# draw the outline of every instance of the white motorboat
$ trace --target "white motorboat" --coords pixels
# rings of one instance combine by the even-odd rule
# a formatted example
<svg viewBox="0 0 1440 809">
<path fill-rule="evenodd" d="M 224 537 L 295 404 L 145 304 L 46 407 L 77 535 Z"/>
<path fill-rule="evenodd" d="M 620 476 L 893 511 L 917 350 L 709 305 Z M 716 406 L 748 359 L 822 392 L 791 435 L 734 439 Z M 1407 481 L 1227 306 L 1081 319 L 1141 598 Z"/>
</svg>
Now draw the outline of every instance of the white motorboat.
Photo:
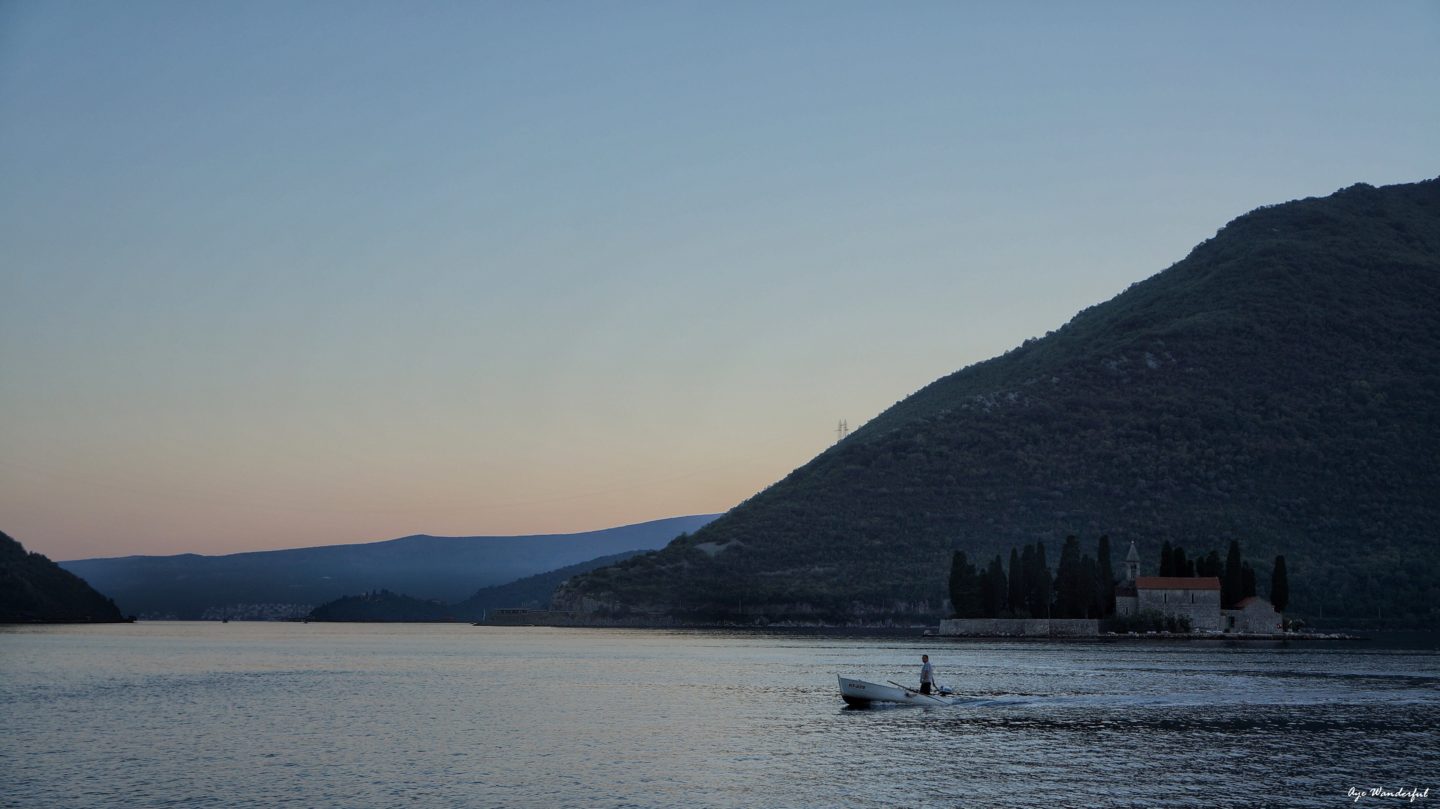
<svg viewBox="0 0 1440 809">
<path fill-rule="evenodd" d="M 955 700 L 948 691 L 943 690 L 927 695 L 897 683 L 885 685 L 837 676 L 842 699 L 851 707 L 868 707 L 871 703 L 880 702 L 925 706 L 948 706 L 954 704 Z"/>
</svg>

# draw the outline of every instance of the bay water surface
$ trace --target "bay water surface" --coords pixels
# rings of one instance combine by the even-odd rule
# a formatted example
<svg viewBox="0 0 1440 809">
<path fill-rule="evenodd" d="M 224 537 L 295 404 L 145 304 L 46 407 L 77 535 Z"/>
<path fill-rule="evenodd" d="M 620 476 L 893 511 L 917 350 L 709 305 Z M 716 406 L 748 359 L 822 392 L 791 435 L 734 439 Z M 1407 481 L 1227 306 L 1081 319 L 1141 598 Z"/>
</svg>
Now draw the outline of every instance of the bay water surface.
<svg viewBox="0 0 1440 809">
<path fill-rule="evenodd" d="M 1390 806 L 1440 804 L 1440 653 L 1432 635 L 1418 643 L 1356 642 L 1226 643 L 1222 641 L 1013 642 L 787 633 L 401 625 L 142 622 L 134 625 L 0 627 L 0 807 L 395 807 Z M 849 709 L 839 700 L 835 675 L 914 684 L 922 652 L 930 654 L 941 680 L 969 698 L 953 708 Z M 1371 788 L 1432 790 L 1417 801 L 1368 795 Z"/>
</svg>

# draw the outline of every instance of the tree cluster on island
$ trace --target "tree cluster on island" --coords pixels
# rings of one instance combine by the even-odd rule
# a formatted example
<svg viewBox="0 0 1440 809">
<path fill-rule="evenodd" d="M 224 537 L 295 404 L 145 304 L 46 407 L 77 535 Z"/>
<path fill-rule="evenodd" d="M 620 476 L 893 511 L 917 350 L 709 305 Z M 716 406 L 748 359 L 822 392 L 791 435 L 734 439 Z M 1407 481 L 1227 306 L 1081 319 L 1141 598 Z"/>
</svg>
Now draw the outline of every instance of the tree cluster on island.
<svg viewBox="0 0 1440 809">
<path fill-rule="evenodd" d="M 1067 535 L 1054 573 L 1047 564 L 1045 545 L 1039 542 L 1010 550 L 1008 568 L 999 553 L 985 566 L 977 568 L 960 549 L 953 552 L 949 577 L 949 592 L 954 618 L 1078 618 L 1103 619 L 1115 617 L 1116 588 L 1121 582 L 1114 570 L 1109 535 L 1100 536 L 1094 557 L 1082 552 L 1077 536 Z M 1255 570 L 1242 557 L 1239 542 L 1232 539 L 1224 562 L 1216 549 L 1196 558 L 1187 557 L 1183 548 L 1166 541 L 1162 544 L 1158 574 L 1163 577 L 1214 577 L 1220 579 L 1222 608 L 1234 608 L 1242 599 L 1257 595 Z M 1289 583 L 1284 555 L 1275 558 L 1269 598 L 1279 612 L 1288 605 Z"/>
<path fill-rule="evenodd" d="M 1183 547 L 1171 544 L 1167 539 L 1162 545 L 1159 564 L 1159 575 L 1163 577 L 1212 577 L 1220 579 L 1222 590 L 1221 602 L 1225 609 L 1233 608 L 1243 599 L 1257 595 L 1257 575 L 1252 565 L 1243 560 L 1238 541 L 1232 539 L 1223 563 L 1218 552 L 1212 549 L 1203 557 L 1187 558 Z M 1278 555 L 1272 565 L 1270 600 L 1277 611 L 1283 612 L 1288 605 L 1289 597 L 1288 572 L 1284 555 Z"/>
</svg>

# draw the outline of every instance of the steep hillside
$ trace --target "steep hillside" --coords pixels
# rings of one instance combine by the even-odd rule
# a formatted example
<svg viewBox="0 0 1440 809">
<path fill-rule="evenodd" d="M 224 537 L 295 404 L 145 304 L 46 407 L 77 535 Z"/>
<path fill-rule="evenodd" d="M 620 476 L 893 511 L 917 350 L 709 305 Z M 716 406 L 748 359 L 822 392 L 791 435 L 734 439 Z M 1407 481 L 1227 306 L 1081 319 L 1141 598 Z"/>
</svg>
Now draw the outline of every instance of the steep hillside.
<svg viewBox="0 0 1440 809">
<path fill-rule="evenodd" d="M 479 587 L 498 584 L 609 554 L 660 547 L 683 532 L 696 530 L 714 518 L 714 514 L 668 519 L 578 534 L 510 537 L 435 537 L 422 535 L 372 543 L 210 556 L 190 554 L 160 557 L 141 556 L 61 562 L 62 566 L 110 594 L 127 614 L 192 619 L 211 612 L 251 615 L 265 614 L 257 605 L 273 607 L 288 615 L 345 595 L 382 589 L 404 592 L 423 599 L 457 600 L 471 594 Z"/>
<path fill-rule="evenodd" d="M 1434 616 L 1440 597 L 1440 343 L 1440 180 L 1378 189 L 1360 184 L 1327 197 L 1264 207 L 1234 220 L 1176 265 L 1079 314 L 1057 331 L 939 380 L 899 403 L 829 450 L 713 523 L 660 551 L 575 579 L 559 596 L 566 605 L 601 610 L 654 609 L 694 616 L 935 612 L 943 603 L 949 552 L 957 547 L 980 559 L 1039 539 L 1057 550 L 1065 534 L 1109 535 L 1118 548 L 1137 541 L 1149 568 L 1165 539 L 1191 547 L 1221 547 L 1235 537 L 1264 580 L 1276 552 L 1288 556 L 1293 610 L 1313 615 Z"/>
<path fill-rule="evenodd" d="M 21 543 L 0 532 L 0 622 L 115 622 L 123 619 L 114 602 L 95 590 L 82 579 L 66 571 L 41 554 L 26 552 Z"/>
<path fill-rule="evenodd" d="M 504 584 L 480 589 L 468 598 L 454 605 L 457 611 L 471 620 L 480 620 L 488 611 L 499 608 L 515 607 L 531 609 L 550 609 L 553 594 L 560 585 L 572 577 L 629 559 L 645 551 L 630 551 L 610 555 L 528 577 Z"/>
</svg>

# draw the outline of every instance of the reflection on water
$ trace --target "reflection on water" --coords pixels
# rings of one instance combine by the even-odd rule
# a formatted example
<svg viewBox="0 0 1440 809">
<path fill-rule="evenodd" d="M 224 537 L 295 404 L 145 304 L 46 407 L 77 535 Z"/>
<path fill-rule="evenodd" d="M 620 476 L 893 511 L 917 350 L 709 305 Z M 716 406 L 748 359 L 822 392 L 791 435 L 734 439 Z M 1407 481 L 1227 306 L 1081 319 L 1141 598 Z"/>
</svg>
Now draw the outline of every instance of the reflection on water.
<svg viewBox="0 0 1440 809">
<path fill-rule="evenodd" d="M 1433 786 L 1440 801 L 1440 747 L 1433 738 L 1440 711 L 1440 654 L 1429 648 L 1388 648 L 1378 643 L 1247 647 L 1212 644 L 961 642 L 930 638 L 858 638 L 765 634 L 405 625 L 144 623 L 101 627 L 10 628 L 0 633 L 0 807 L 764 806 L 1343 806 L 1348 788 Z M 917 680 L 920 653 L 930 653 L 941 679 L 968 697 L 952 708 L 847 709 L 837 696 L 836 673 L 879 682 Z"/>
</svg>

